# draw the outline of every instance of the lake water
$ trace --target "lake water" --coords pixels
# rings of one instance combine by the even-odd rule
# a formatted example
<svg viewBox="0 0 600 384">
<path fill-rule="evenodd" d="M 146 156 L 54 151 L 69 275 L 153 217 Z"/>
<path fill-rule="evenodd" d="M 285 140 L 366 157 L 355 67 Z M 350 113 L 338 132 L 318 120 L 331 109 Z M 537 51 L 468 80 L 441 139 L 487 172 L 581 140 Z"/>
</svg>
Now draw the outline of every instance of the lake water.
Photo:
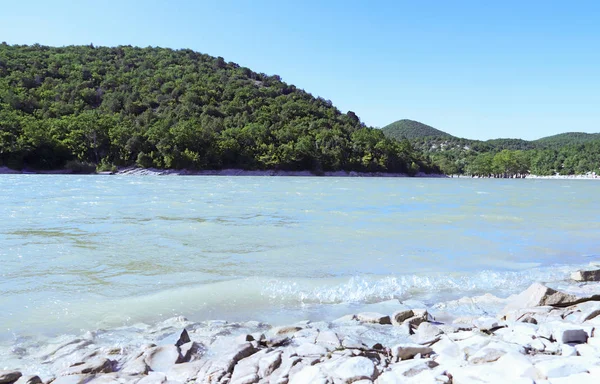
<svg viewBox="0 0 600 384">
<path fill-rule="evenodd" d="M 143 322 L 155 322 L 181 313 L 191 319 L 263 320 L 273 323 L 338 316 L 387 299 L 417 299 L 429 303 L 487 292 L 502 296 L 515 293 L 534 281 L 561 281 L 576 267 L 598 259 L 600 252 L 600 183 L 592 180 L 526 180 L 383 178 L 80 176 L 55 175 L 0 175 L 0 338 L 5 340 L 25 335 L 54 334 Z"/>
</svg>

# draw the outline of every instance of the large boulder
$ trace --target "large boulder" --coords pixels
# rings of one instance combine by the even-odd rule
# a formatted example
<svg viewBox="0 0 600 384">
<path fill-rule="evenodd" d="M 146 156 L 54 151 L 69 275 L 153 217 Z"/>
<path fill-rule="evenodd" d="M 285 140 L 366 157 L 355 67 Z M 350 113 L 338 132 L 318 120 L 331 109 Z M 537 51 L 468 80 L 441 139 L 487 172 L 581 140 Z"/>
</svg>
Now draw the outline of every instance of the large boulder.
<svg viewBox="0 0 600 384">
<path fill-rule="evenodd" d="M 539 283 L 534 283 L 525 291 L 509 299 L 508 303 L 501 313 L 501 317 L 505 317 L 510 312 L 525 308 L 529 308 L 541 306 L 566 307 L 590 300 L 596 300 L 600 299 L 600 295 L 595 295 L 587 297 L 573 295 L 558 291 Z"/>
<path fill-rule="evenodd" d="M 600 269 L 596 270 L 582 270 L 574 272 L 571 275 L 571 279 L 576 281 L 585 282 L 596 282 L 600 281 Z"/>
</svg>

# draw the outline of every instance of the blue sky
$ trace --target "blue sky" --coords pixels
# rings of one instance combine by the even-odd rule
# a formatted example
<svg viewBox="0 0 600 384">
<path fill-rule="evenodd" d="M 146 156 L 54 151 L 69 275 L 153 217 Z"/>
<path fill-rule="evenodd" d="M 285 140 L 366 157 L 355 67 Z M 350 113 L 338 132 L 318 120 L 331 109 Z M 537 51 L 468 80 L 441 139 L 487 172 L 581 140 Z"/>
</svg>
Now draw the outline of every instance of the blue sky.
<svg viewBox="0 0 600 384">
<path fill-rule="evenodd" d="M 3 2 L 0 12 L 0 39 L 10 44 L 40 44 L 58 46 L 76 44 L 155 46 L 192 49 L 238 63 L 258 72 L 280 75 L 283 79 L 315 95 L 329 99 L 344 112 L 354 110 L 366 124 L 381 127 L 403 117 L 418 120 L 458 136 L 481 139 L 512 137 L 531 139 L 567 131 L 600 132 L 600 2 L 594 1 L 422 1 L 281 1 L 105 0 L 99 1 L 29 0 Z"/>
</svg>

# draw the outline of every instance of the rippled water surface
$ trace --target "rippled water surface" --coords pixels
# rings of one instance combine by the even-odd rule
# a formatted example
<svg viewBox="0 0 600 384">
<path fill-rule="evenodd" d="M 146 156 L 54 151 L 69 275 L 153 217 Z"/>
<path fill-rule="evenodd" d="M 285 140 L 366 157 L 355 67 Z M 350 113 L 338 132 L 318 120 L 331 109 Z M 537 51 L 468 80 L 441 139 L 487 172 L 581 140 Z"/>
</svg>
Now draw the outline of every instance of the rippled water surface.
<svg viewBox="0 0 600 384">
<path fill-rule="evenodd" d="M 158 320 L 180 313 L 196 320 L 223 318 L 233 320 L 311 318 L 347 312 L 351 308 L 395 298 L 432 301 L 486 292 L 507 296 L 535 280 L 552 281 L 564 279 L 567 271 L 597 258 L 600 252 L 600 183 L 592 180 L 494 180 L 383 178 L 75 176 L 55 175 L 0 175 L 0 338 L 22 334 L 51 333 Z"/>
</svg>

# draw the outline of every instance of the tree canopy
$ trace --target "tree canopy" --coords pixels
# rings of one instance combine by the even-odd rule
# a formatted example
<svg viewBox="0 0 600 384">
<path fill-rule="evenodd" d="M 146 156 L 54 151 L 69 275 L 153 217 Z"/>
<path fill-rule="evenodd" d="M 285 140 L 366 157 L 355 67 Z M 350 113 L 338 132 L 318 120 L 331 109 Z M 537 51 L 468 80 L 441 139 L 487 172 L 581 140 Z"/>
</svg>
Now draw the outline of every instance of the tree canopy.
<svg viewBox="0 0 600 384">
<path fill-rule="evenodd" d="M 547 137 L 532 141 L 517 139 L 496 139 L 481 141 L 455 137 L 426 125 L 408 120 L 401 120 L 383 129 L 384 133 L 388 137 L 404 140 L 410 137 L 409 143 L 415 148 L 422 151 L 446 174 L 462 174 L 486 177 L 522 177 L 528 174 L 545 175 L 570 175 L 594 172 L 600 175 L 600 133 L 594 134 L 571 132 Z M 411 122 L 401 124 L 398 122 Z"/>
<path fill-rule="evenodd" d="M 317 97 L 282 81 L 279 76 L 259 73 L 225 60 L 189 50 L 158 48 L 73 46 L 59 47 L 6 45 L 0 45 L 0 164 L 14 168 L 51 169 L 82 166 L 103 167 L 136 165 L 143 167 L 203 169 L 235 168 L 328 171 L 343 170 L 415 173 L 434 171 L 438 169 L 407 142 L 386 138 L 382 131 L 365 126 L 354 112 L 342 113 L 327 100 Z"/>
</svg>

